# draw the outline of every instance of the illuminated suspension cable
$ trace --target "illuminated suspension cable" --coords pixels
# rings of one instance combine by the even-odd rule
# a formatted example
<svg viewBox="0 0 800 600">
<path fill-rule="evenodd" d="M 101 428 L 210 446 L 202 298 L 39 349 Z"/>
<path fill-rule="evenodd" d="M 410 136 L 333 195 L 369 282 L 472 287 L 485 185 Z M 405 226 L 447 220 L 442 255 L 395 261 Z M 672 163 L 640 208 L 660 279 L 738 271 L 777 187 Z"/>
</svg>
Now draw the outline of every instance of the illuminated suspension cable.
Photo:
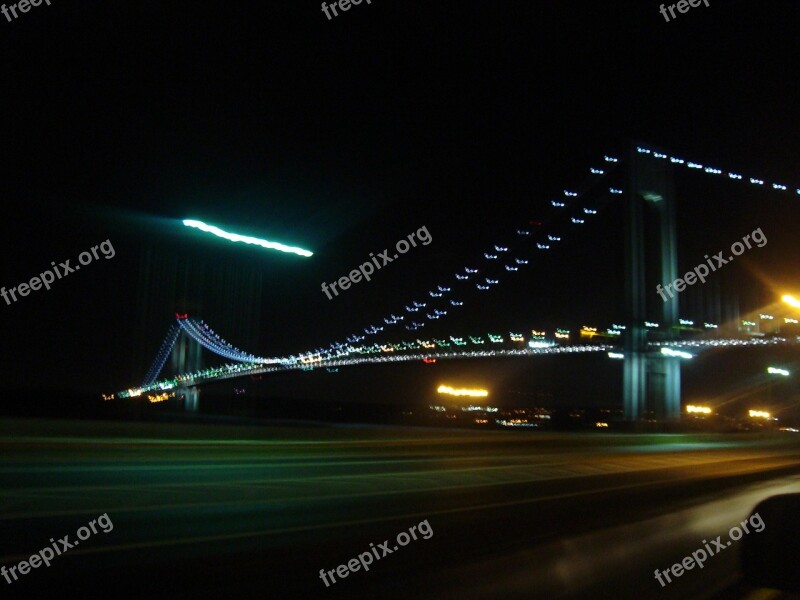
<svg viewBox="0 0 800 600">
<path fill-rule="evenodd" d="M 142 385 L 144 387 L 152 385 L 162 370 L 180 332 L 180 328 L 177 324 L 173 323 L 168 330 L 168 332 L 160 347 L 152 364 L 146 375 Z"/>
<path fill-rule="evenodd" d="M 763 178 L 753 177 L 746 177 L 739 173 L 725 170 L 712 166 L 705 165 L 701 163 L 667 155 L 638 145 L 636 149 L 638 153 L 650 155 L 657 159 L 668 160 L 673 164 L 680 165 L 690 169 L 710 175 L 722 176 L 737 182 L 746 183 L 774 191 L 791 193 L 792 188 L 798 196 L 800 194 L 800 186 L 789 186 L 785 184 L 773 182 L 766 182 Z"/>
<path fill-rule="evenodd" d="M 587 194 L 600 178 L 605 178 L 620 160 L 606 155 L 604 159 L 604 168 L 591 168 L 590 172 L 593 177 L 592 181 L 589 185 L 581 187 L 579 191 L 563 189 L 564 198 L 559 201 L 561 208 L 571 205 Z M 448 311 L 433 310 L 428 312 L 421 311 L 422 307 L 426 306 L 427 302 L 419 303 L 415 301 L 405 307 L 406 313 L 423 315 L 428 321 L 441 319 Z M 498 260 L 509 252 L 509 245 L 493 244 L 489 251 L 483 253 L 484 260 Z M 445 301 L 445 296 L 451 292 L 451 288 L 440 285 L 428 293 L 434 301 Z M 477 284 L 479 290 L 488 290 L 501 282 L 498 276 L 492 278 L 485 278 Z M 341 342 L 334 342 L 325 350 L 318 349 L 315 354 L 331 355 L 345 345 Z M 529 260 L 515 259 L 509 269 L 509 264 L 504 264 L 506 271 L 513 272 L 528 264 Z M 463 273 L 456 274 L 456 284 L 465 281 L 476 271 L 464 266 Z M 365 336 L 351 335 L 348 339 L 361 337 L 361 339 L 378 333 L 384 328 L 372 326 L 363 330 Z M 550 249 L 550 244 L 561 240 L 560 236 L 548 235 L 547 243 L 537 243 L 537 248 L 541 250 Z M 408 330 L 412 331 L 420 329 L 427 324 L 425 320 L 421 319 L 405 325 Z M 573 224 L 581 224 L 585 222 L 586 215 L 594 215 L 598 212 L 593 209 L 585 208 L 578 223 L 574 217 Z M 531 231 L 524 229 L 517 229 L 517 234 L 526 237 L 531 235 Z M 395 325 L 399 321 L 384 317 L 383 322 L 390 326 Z M 463 301 L 459 301 L 455 304 L 451 304 L 451 308 L 463 306 Z M 616 189 L 610 188 L 610 193 L 615 193 Z"/>
<path fill-rule="evenodd" d="M 199 324 L 191 319 L 183 319 L 178 321 L 180 328 L 203 347 L 220 356 L 239 362 L 264 362 L 266 359 L 259 358 L 249 353 L 246 353 L 232 346 L 217 336 L 205 331 L 205 324 Z"/>
</svg>

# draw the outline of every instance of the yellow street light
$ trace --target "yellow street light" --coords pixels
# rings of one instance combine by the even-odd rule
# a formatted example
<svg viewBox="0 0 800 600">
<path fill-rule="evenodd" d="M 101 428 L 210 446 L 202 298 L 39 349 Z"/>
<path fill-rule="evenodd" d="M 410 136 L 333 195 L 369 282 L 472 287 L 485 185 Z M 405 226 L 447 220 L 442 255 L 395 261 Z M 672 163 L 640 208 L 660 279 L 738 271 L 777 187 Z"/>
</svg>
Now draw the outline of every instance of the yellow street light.
<svg viewBox="0 0 800 600">
<path fill-rule="evenodd" d="M 788 294 L 782 296 L 782 301 L 787 304 L 795 308 L 800 308 L 800 300 L 798 300 L 792 296 Z"/>
</svg>

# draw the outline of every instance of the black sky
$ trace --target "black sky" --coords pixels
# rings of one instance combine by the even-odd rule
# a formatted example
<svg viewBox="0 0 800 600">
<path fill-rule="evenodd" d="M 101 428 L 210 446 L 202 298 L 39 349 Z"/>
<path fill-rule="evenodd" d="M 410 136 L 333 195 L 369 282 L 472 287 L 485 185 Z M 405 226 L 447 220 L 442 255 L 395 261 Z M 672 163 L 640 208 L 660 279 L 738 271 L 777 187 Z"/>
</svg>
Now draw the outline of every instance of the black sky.
<svg viewBox="0 0 800 600">
<path fill-rule="evenodd" d="M 10 306 L 0 301 L 3 380 L 10 387 L 53 386 L 95 391 L 125 388 L 143 369 L 132 347 L 142 331 L 156 349 L 176 307 L 165 306 L 162 322 L 140 323 L 136 303 L 142 245 L 173 241 L 190 254 L 194 242 L 219 253 L 219 259 L 257 267 L 266 281 L 256 353 L 268 355 L 306 350 L 345 337 L 423 295 L 524 222 L 544 216 L 553 194 L 583 181 L 604 153 L 619 153 L 630 138 L 649 141 L 685 157 L 800 187 L 799 5 L 791 0 L 710 2 L 665 23 L 655 2 L 435 2 L 372 0 L 328 21 L 315 0 L 268 3 L 51 1 L 9 22 L 0 17 L 3 174 L 1 179 L 3 268 L 1 286 L 11 287 L 109 238 L 118 253 Z M 614 317 L 621 305 L 621 229 L 613 206 L 584 231 L 570 235 L 565 246 L 482 303 L 476 295 L 459 320 L 448 321 L 442 331 L 464 334 Z M 753 274 L 799 288 L 797 235 L 800 197 L 760 192 L 682 172 L 679 184 L 680 268 L 691 269 L 705 253 L 722 248 L 761 226 L 770 245 L 743 258 L 735 268 L 752 282 L 741 293 L 768 298 Z M 331 302 L 320 292 L 320 283 L 337 279 L 377 252 L 425 225 L 434 239 Z M 314 259 L 281 256 L 187 235 L 176 219 L 188 217 L 314 250 Z"/>
</svg>

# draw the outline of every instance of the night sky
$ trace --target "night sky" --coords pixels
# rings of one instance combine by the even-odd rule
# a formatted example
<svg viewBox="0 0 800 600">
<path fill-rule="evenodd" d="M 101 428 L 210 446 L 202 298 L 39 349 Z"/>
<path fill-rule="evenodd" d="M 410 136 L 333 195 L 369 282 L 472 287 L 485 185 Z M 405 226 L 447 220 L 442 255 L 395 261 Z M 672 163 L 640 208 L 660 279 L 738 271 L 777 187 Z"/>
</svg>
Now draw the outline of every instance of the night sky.
<svg viewBox="0 0 800 600">
<path fill-rule="evenodd" d="M 0 301 L 3 387 L 55 388 L 97 393 L 137 384 L 156 350 L 176 311 L 202 305 L 202 317 L 235 345 L 245 345 L 216 324 L 226 319 L 212 306 L 234 307 L 245 300 L 236 289 L 206 283 L 202 303 L 185 296 L 177 304 L 143 310 L 142 268 L 145 248 L 198 264 L 258 274 L 260 318 L 245 337 L 258 346 L 243 349 L 262 355 L 292 354 L 344 339 L 452 280 L 454 272 L 476 262 L 493 243 L 516 242 L 515 228 L 550 216 L 550 199 L 588 180 L 590 167 L 601 167 L 604 153 L 623 157 L 630 139 L 651 143 L 687 159 L 787 184 L 792 192 L 781 194 L 678 170 L 679 273 L 761 226 L 770 243 L 737 259 L 714 284 L 737 294 L 743 305 L 760 306 L 774 301 L 776 290 L 800 289 L 798 230 L 800 223 L 800 176 L 799 3 L 792 1 L 712 0 L 666 23 L 656 2 L 435 2 L 372 0 L 328 20 L 316 0 L 275 3 L 51 1 L 9 22 L 0 16 L 2 67 L 2 281 L 9 289 L 109 238 L 116 253 L 10 305 Z M 564 229 L 562 246 L 531 256 L 531 265 L 488 293 L 465 292 L 463 311 L 429 329 L 431 333 L 461 335 L 596 323 L 602 327 L 623 316 L 621 210 L 598 196 L 599 215 L 580 228 Z M 330 301 L 319 289 L 424 225 L 433 238 Z M 182 227 L 183 218 L 198 219 L 232 231 L 311 249 L 315 257 L 305 258 L 227 243 Z M 363 394 L 376 395 L 383 369 L 365 378 Z M 385 341 L 417 337 L 401 328 Z"/>
</svg>

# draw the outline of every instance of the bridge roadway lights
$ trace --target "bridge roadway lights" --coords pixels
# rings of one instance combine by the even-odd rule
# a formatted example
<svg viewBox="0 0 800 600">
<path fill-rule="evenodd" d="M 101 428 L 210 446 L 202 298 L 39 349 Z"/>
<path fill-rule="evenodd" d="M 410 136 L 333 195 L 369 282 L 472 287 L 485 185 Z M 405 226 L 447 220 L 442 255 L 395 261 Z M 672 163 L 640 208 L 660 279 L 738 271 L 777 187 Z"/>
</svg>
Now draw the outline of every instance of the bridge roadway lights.
<svg viewBox="0 0 800 600">
<path fill-rule="evenodd" d="M 655 292 L 655 283 L 673 282 L 677 277 L 677 262 L 673 168 L 670 162 L 636 150 L 641 145 L 633 143 L 630 149 L 628 173 L 629 181 L 625 212 L 625 254 L 626 334 L 623 339 L 625 354 L 623 373 L 623 398 L 624 418 L 628 421 L 640 421 L 646 410 L 652 409 L 659 420 L 675 421 L 680 419 L 680 359 L 647 352 L 647 332 L 642 323 L 658 314 L 667 336 L 673 335 L 673 326 L 678 323 L 678 299 L 662 301 Z M 647 277 L 647 258 L 654 273 Z M 658 232 L 656 236 L 646 237 L 647 231 Z M 652 291 L 647 283 L 653 283 Z M 660 338 L 665 341 L 670 337 Z"/>
</svg>

